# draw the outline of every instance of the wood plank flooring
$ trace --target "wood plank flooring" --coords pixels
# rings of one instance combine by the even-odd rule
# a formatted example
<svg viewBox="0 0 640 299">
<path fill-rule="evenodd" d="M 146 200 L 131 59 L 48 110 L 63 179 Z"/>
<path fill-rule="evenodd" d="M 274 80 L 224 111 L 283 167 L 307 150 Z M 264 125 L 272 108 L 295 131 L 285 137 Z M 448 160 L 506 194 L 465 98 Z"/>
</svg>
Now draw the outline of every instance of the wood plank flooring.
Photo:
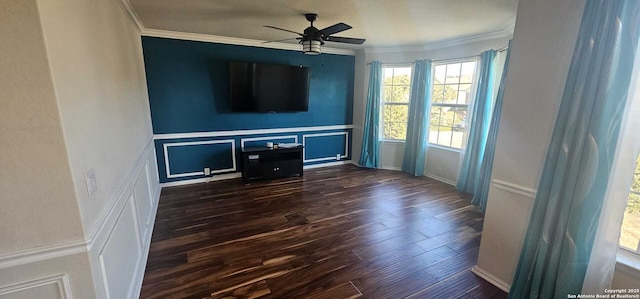
<svg viewBox="0 0 640 299">
<path fill-rule="evenodd" d="M 304 177 L 253 183 L 245 186 L 239 179 L 163 189 L 160 201 L 140 298 L 494 298 L 507 298 L 505 293 L 471 273 L 470 268 L 475 265 L 478 253 L 483 217 L 477 208 L 470 205 L 468 196 L 458 194 L 453 187 L 425 177 L 416 178 L 402 172 L 364 169 L 351 165 L 306 170 Z"/>
</svg>

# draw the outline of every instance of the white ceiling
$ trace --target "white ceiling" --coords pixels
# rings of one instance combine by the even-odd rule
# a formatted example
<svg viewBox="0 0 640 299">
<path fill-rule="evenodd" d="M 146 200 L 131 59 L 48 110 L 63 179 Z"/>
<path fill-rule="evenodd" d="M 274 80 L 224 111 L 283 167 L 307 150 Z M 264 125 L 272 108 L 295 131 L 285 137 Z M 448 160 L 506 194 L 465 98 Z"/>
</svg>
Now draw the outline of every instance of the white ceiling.
<svg viewBox="0 0 640 299">
<path fill-rule="evenodd" d="M 362 46 L 353 46 L 337 43 L 328 43 L 327 47 L 344 48 L 414 46 L 513 29 L 517 8 L 517 0 L 138 0 L 129 0 L 132 6 L 145 28 L 260 40 L 277 40 L 297 37 L 293 34 L 263 27 L 269 25 L 300 32 L 310 25 L 303 16 L 306 13 L 316 13 L 320 16 L 314 24 L 319 30 L 342 21 L 350 25 L 354 28 L 335 35 L 368 39 Z"/>
</svg>

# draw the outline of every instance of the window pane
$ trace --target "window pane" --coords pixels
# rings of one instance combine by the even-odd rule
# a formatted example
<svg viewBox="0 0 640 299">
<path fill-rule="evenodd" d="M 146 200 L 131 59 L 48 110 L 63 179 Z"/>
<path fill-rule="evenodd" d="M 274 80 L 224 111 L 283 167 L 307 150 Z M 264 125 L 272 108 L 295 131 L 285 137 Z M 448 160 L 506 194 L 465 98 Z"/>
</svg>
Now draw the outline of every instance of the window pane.
<svg viewBox="0 0 640 299">
<path fill-rule="evenodd" d="M 632 182 L 631 191 L 628 200 L 627 207 L 624 214 L 623 223 L 621 229 L 621 234 L 619 242 L 619 245 L 634 251 L 640 251 L 640 192 L 636 191 L 636 190 L 640 189 L 640 157 L 639 155 L 636 165 L 635 175 Z"/>
<path fill-rule="evenodd" d="M 391 139 L 397 139 L 404 140 L 406 137 L 406 123 L 394 122 L 390 122 L 389 125 L 389 133 L 386 137 L 386 138 Z"/>
<path fill-rule="evenodd" d="M 476 62 L 474 61 L 472 62 L 468 62 L 462 63 L 461 70 L 460 83 L 472 83 L 475 69 L 475 66 Z"/>
<path fill-rule="evenodd" d="M 383 137 L 389 139 L 405 139 L 406 133 L 406 125 L 408 117 L 408 105 L 398 105 L 388 104 L 384 105 L 383 114 L 383 122 L 384 124 Z"/>
<path fill-rule="evenodd" d="M 440 124 L 442 126 L 453 127 L 454 125 L 454 115 L 455 113 L 453 108 L 452 107 L 448 107 L 444 106 L 446 107 L 442 107 L 442 120 Z"/>
<path fill-rule="evenodd" d="M 431 125 L 429 131 L 429 143 L 437 143 L 438 131 L 438 126 Z"/>
<path fill-rule="evenodd" d="M 454 124 L 453 126 L 456 131 L 464 131 L 466 128 L 467 108 L 468 107 L 457 107 L 453 109 L 455 113 L 454 118 Z"/>
<path fill-rule="evenodd" d="M 458 148 L 462 148 L 463 141 L 466 127 L 467 107 L 457 107 L 453 109 L 455 113 L 454 118 L 454 125 L 452 129 L 452 142 L 451 147 Z"/>
<path fill-rule="evenodd" d="M 402 84 L 406 84 L 406 85 L 410 84 L 410 81 L 406 80 L 406 79 L 410 78 L 412 68 L 410 67 L 400 67 L 398 68 L 394 68 L 394 77 L 393 84 L 395 85 Z"/>
<path fill-rule="evenodd" d="M 456 104 L 458 96 L 458 91 L 457 93 L 458 86 L 456 85 L 444 85 L 444 103 L 455 104 Z"/>
<path fill-rule="evenodd" d="M 432 103 L 444 103 L 443 93 L 444 91 L 444 85 L 435 85 L 433 86 L 432 99 Z"/>
<path fill-rule="evenodd" d="M 439 65 L 435 67 L 434 78 L 434 84 L 444 84 L 445 80 L 446 70 L 446 65 Z"/>
<path fill-rule="evenodd" d="M 386 102 L 390 102 L 392 101 L 393 91 L 393 86 L 391 85 L 385 85 L 384 88 L 384 101 Z"/>
<path fill-rule="evenodd" d="M 383 74 L 384 80 L 384 84 L 387 85 L 391 85 L 392 83 L 393 72 L 393 68 L 384 67 L 383 69 L 384 75 Z"/>
<path fill-rule="evenodd" d="M 437 144 L 444 146 L 450 147 L 451 145 L 451 128 L 449 127 L 439 127 L 439 134 Z"/>
<path fill-rule="evenodd" d="M 455 84 L 459 83 L 460 77 L 460 73 L 461 65 L 460 63 L 456 63 L 454 64 L 447 64 L 445 84 L 446 83 L 455 83 Z"/>
<path fill-rule="evenodd" d="M 471 92 L 472 84 L 461 84 L 459 85 L 458 98 L 458 104 L 470 104 L 473 100 L 471 96 Z"/>
<path fill-rule="evenodd" d="M 410 92 L 409 89 L 410 89 L 408 85 L 394 85 L 391 93 L 389 97 L 385 97 L 385 100 L 389 102 L 397 102 L 408 103 L 409 101 Z"/>
<path fill-rule="evenodd" d="M 439 126 L 441 122 L 442 118 L 441 117 L 441 107 L 437 106 L 433 106 L 431 110 L 430 120 L 430 124 L 433 126 Z"/>
</svg>

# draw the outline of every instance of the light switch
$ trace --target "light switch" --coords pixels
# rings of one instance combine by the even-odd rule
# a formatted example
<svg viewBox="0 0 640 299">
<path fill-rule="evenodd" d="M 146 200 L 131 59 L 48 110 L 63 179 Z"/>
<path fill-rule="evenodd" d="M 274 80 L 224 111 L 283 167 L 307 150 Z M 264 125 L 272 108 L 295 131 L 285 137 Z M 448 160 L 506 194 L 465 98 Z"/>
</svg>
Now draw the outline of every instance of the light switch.
<svg viewBox="0 0 640 299">
<path fill-rule="evenodd" d="M 88 196 L 91 197 L 94 195 L 97 190 L 97 184 L 94 169 L 90 168 L 84 175 L 85 177 L 85 181 L 88 193 Z"/>
</svg>

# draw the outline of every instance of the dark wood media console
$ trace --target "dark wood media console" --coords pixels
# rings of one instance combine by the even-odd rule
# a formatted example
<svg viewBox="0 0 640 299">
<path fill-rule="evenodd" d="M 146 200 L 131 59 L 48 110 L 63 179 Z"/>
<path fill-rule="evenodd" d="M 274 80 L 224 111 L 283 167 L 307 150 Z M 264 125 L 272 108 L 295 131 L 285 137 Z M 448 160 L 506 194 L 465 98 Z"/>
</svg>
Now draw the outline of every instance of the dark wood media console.
<svg viewBox="0 0 640 299">
<path fill-rule="evenodd" d="M 243 180 L 246 182 L 287 177 L 296 175 L 303 176 L 303 146 L 299 146 L 292 148 L 279 148 L 275 149 L 264 147 L 254 147 L 242 149 L 243 172 L 242 173 Z"/>
</svg>

